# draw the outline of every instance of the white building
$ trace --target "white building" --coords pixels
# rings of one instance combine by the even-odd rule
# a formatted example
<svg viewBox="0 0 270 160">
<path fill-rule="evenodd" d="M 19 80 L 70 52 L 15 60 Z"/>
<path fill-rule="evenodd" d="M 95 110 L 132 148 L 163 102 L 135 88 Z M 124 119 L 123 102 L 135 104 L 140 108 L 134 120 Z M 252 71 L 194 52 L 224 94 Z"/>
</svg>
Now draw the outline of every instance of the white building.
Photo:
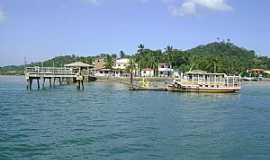
<svg viewBox="0 0 270 160">
<path fill-rule="evenodd" d="M 129 64 L 129 59 L 127 58 L 123 58 L 121 59 L 117 59 L 115 63 L 115 67 L 114 65 L 113 69 L 126 70 Z"/>
<path fill-rule="evenodd" d="M 141 71 L 141 76 L 144 77 L 154 77 L 154 70 L 150 68 L 146 68 Z"/>
<path fill-rule="evenodd" d="M 95 76 L 100 77 L 108 77 L 112 76 L 112 72 L 111 69 L 100 69 L 96 70 Z"/>
<path fill-rule="evenodd" d="M 172 76 L 173 72 L 173 70 L 171 66 L 169 64 L 165 63 L 160 63 L 159 66 L 158 70 L 160 78 L 161 77 L 168 77 Z"/>
<path fill-rule="evenodd" d="M 127 71 L 127 67 L 129 66 L 129 59 L 127 58 L 120 58 L 122 59 L 117 59 L 114 66 L 113 67 L 113 76 L 116 77 L 128 77 L 129 75 Z"/>
</svg>

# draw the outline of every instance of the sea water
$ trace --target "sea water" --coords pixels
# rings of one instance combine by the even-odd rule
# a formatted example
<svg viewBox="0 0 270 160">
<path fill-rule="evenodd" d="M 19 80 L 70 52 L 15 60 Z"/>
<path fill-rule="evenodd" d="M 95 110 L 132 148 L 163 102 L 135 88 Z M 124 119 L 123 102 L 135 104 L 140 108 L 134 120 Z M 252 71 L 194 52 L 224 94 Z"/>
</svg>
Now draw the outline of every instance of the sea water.
<svg viewBox="0 0 270 160">
<path fill-rule="evenodd" d="M 251 160 L 270 159 L 270 82 L 261 82 L 243 83 L 241 93 L 231 94 L 211 94 L 134 91 L 129 91 L 127 86 L 113 82 L 96 82 L 85 84 L 84 91 L 78 91 L 74 85 L 59 86 L 51 89 L 47 88 L 37 91 L 34 83 L 34 91 L 27 91 L 24 77 L 1 76 L 0 81 L 0 159 L 6 160 L 11 159 L 29 159 L 42 160 L 61 159 L 134 160 L 147 159 L 164 160 Z"/>
</svg>

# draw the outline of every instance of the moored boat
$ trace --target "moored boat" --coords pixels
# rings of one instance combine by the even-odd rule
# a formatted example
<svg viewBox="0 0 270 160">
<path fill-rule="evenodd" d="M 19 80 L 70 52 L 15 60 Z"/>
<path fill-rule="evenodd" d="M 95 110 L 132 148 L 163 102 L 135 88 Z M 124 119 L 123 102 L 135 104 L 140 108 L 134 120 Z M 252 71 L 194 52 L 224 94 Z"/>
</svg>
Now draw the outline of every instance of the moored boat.
<svg viewBox="0 0 270 160">
<path fill-rule="evenodd" d="M 239 92 L 241 88 L 240 77 L 238 76 L 229 76 L 224 73 L 210 73 L 199 71 L 192 71 L 194 72 L 189 72 L 184 75 L 181 75 L 180 78 L 175 79 L 173 84 L 168 85 L 168 90 L 170 91 L 185 92 L 196 92 L 217 93 L 230 93 Z"/>
</svg>

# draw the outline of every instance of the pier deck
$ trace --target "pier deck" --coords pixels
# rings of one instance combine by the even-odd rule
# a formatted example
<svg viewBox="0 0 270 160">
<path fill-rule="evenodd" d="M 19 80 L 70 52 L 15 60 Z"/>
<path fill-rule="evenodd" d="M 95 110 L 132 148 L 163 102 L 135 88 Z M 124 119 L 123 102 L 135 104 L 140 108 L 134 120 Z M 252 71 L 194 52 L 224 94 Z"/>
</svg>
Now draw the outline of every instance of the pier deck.
<svg viewBox="0 0 270 160">
<path fill-rule="evenodd" d="M 50 87 L 52 87 L 52 79 L 53 81 L 53 86 L 55 86 L 55 83 L 57 79 L 60 85 L 62 85 L 64 81 L 65 82 L 69 85 L 71 81 L 72 82 L 78 83 L 78 88 L 80 89 L 81 87 L 84 88 L 83 82 L 86 78 L 87 79 L 89 80 L 95 77 L 91 74 L 90 70 L 73 70 L 72 68 L 62 67 L 26 67 L 25 70 L 25 77 L 27 81 L 27 89 L 32 90 L 32 84 L 33 80 L 37 80 L 37 86 L 39 90 L 40 88 L 40 84 L 39 80 L 43 78 L 43 82 L 42 87 L 44 87 L 47 78 L 49 81 Z"/>
</svg>

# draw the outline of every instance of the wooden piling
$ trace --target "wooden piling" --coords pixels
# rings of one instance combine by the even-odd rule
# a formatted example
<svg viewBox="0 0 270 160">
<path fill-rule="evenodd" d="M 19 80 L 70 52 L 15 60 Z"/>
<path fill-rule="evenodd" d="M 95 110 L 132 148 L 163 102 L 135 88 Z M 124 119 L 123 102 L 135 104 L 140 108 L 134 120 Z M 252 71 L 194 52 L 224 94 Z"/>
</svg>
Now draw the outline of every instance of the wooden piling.
<svg viewBox="0 0 270 160">
<path fill-rule="evenodd" d="M 32 78 L 30 78 L 29 81 L 29 90 L 32 90 Z"/>
<path fill-rule="evenodd" d="M 81 86 L 80 81 L 79 79 L 77 82 L 78 83 L 77 88 L 78 89 L 80 89 L 80 84 Z"/>
<path fill-rule="evenodd" d="M 37 84 L 39 90 L 40 89 L 40 85 L 39 78 L 35 79 L 37 80 Z"/>
<path fill-rule="evenodd" d="M 29 90 L 30 82 L 29 78 L 28 80 L 27 78 L 27 88 L 26 86 L 27 90 Z"/>
<path fill-rule="evenodd" d="M 56 78 L 53 78 L 53 87 L 55 87 L 55 84 Z"/>
<path fill-rule="evenodd" d="M 49 78 L 49 85 L 51 89 L 52 87 L 52 85 L 51 78 Z"/>
<path fill-rule="evenodd" d="M 45 87 L 45 83 L 46 79 L 44 77 L 43 80 L 42 86 L 43 90 Z"/>
<path fill-rule="evenodd" d="M 82 88 L 84 91 L 84 83 L 82 79 L 81 82 Z"/>
<path fill-rule="evenodd" d="M 62 85 L 62 80 L 63 80 L 60 76 L 59 78 L 59 85 Z"/>
</svg>

